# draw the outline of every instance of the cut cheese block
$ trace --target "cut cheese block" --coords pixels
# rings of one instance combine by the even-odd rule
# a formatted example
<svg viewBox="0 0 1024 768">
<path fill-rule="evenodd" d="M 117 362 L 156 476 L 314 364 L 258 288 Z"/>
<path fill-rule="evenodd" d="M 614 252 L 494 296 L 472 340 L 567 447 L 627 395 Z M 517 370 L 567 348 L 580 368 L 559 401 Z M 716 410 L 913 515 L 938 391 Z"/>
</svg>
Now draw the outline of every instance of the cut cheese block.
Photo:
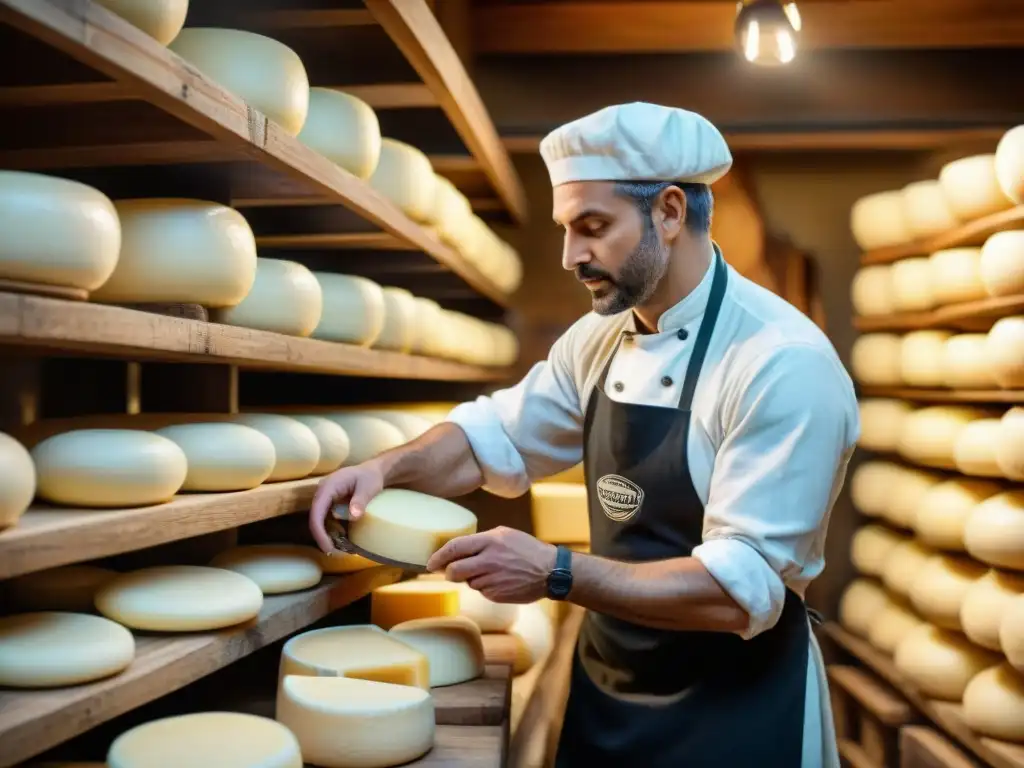
<svg viewBox="0 0 1024 768">
<path fill-rule="evenodd" d="M 911 584 L 910 599 L 915 610 L 932 624 L 945 629 L 961 630 L 960 611 L 967 593 L 971 586 L 980 580 L 987 571 L 985 567 L 967 558 L 950 555 L 936 555 L 928 560 Z"/>
<path fill-rule="evenodd" d="M 906 530 L 912 529 L 922 501 L 926 494 L 943 480 L 942 476 L 935 473 L 907 468 L 900 468 L 900 471 L 896 474 L 888 491 L 890 497 L 884 515 L 885 519 L 897 527 Z"/>
<path fill-rule="evenodd" d="M 414 565 L 425 565 L 434 553 L 452 539 L 477 532 L 477 518 L 471 511 L 449 500 L 405 489 L 385 488 L 367 504 L 362 516 L 348 523 L 348 537 L 351 542 L 367 552 Z"/>
<path fill-rule="evenodd" d="M 509 632 L 518 615 L 518 606 L 513 604 L 496 603 L 465 583 L 459 582 L 457 586 L 459 590 L 459 613 L 473 621 L 479 626 L 482 632 L 489 633 Z"/>
<path fill-rule="evenodd" d="M 383 291 L 378 284 L 364 277 L 334 273 L 314 272 L 323 292 L 323 307 L 320 320 L 312 334 L 313 338 L 348 343 L 368 347 L 375 342 L 383 329 L 385 320 L 385 304 Z"/>
<path fill-rule="evenodd" d="M 995 162 L 997 181 L 1003 194 L 1015 204 L 1024 204 L 1024 124 L 1008 130 L 1003 136 L 997 146 L 995 156 Z"/>
<path fill-rule="evenodd" d="M 881 461 L 866 461 L 856 467 L 851 476 L 850 487 L 851 500 L 859 512 L 868 517 L 880 517 L 885 515 L 891 499 L 890 490 L 897 476 L 904 472 L 904 468 L 891 462 Z"/>
<path fill-rule="evenodd" d="M 483 644 L 480 630 L 476 624 L 467 618 L 459 616 L 446 616 L 408 620 L 395 625 L 390 630 L 390 634 L 423 654 L 428 659 L 430 687 L 438 687 L 462 683 L 479 677 L 483 674 L 485 661 Z"/>
<path fill-rule="evenodd" d="M 67 612 L 35 612 L 0 617 L 0 686 L 19 688 L 53 688 L 74 685 L 110 677 L 124 670 L 134 660 L 135 648 L 133 635 L 120 624 L 98 616 Z"/>
<path fill-rule="evenodd" d="M 906 219 L 903 203 L 902 190 L 892 190 L 873 194 L 858 199 L 852 206 L 850 225 L 855 241 L 862 250 L 871 250 L 905 243 L 913 240 L 913 234 Z"/>
<path fill-rule="evenodd" d="M 1006 608 L 1000 624 L 1000 643 L 1001 649 L 1010 663 L 1019 671 L 1024 671 L 1024 596 L 1013 599 Z"/>
<path fill-rule="evenodd" d="M 218 423 L 174 424 L 160 429 L 155 433 L 173 441 L 184 453 L 187 459 L 188 469 L 182 491 L 219 492 L 246 490 L 256 487 L 269 478 L 277 460 L 274 445 L 263 433 L 242 424 Z"/>
<path fill-rule="evenodd" d="M 887 590 L 896 596 L 909 599 L 913 583 L 918 575 L 935 552 L 917 541 L 912 539 L 896 544 L 890 552 L 883 566 L 882 580 Z"/>
<path fill-rule="evenodd" d="M 93 291 L 108 279 L 116 267 L 121 246 L 121 228 L 116 209 L 110 199 L 98 190 L 81 183 L 40 174 L 0 170 L 0 231 L 4 232 L 0 247 L 0 277 L 16 281 L 82 289 Z"/>
<path fill-rule="evenodd" d="M 247 577 L 229 570 L 199 566 L 176 565 L 151 567 L 117 576 L 96 593 L 96 607 L 103 615 L 130 628 L 151 631 L 182 632 L 213 630 L 242 623 L 256 617 L 263 605 L 263 595 L 258 585 Z"/>
<path fill-rule="evenodd" d="M 436 181 L 434 172 L 429 160 L 425 154 L 411 145 L 389 138 L 382 138 L 379 161 L 369 181 L 373 188 L 400 208 L 406 215 L 419 222 L 427 222 L 433 210 Z"/>
<path fill-rule="evenodd" d="M 300 141 L 326 157 L 341 168 L 364 180 L 369 179 L 376 169 L 381 154 L 381 135 L 379 122 L 375 112 L 366 102 L 352 95 L 328 88 L 314 87 L 309 90 L 308 114 L 298 137 Z"/>
<path fill-rule="evenodd" d="M 98 0 L 99 4 L 107 8 L 156 40 L 160 44 L 165 46 L 175 39 L 184 25 L 190 0 Z"/>
<path fill-rule="evenodd" d="M 946 342 L 943 357 L 944 386 L 957 389 L 984 389 L 993 388 L 996 384 L 990 363 L 987 348 L 988 338 L 986 334 L 958 334 L 953 336 Z"/>
<path fill-rule="evenodd" d="M 936 179 L 909 183 L 902 191 L 902 200 L 907 224 L 912 234 L 917 238 L 930 237 L 957 226 L 960 220 L 953 214 L 940 184 Z"/>
<path fill-rule="evenodd" d="M 979 268 L 987 293 L 992 296 L 1016 295 L 1024 292 L 1024 230 L 1011 230 L 993 234 L 985 242 L 982 248 Z"/>
<path fill-rule="evenodd" d="M 255 278 L 251 288 L 243 300 L 235 306 L 215 311 L 210 318 L 216 322 L 301 337 L 308 337 L 317 326 L 321 318 L 323 299 L 321 286 L 314 274 L 302 264 L 292 261 L 258 257 Z"/>
<path fill-rule="evenodd" d="M 954 452 L 955 467 L 964 474 L 983 477 L 999 477 L 1003 475 L 997 461 L 996 451 L 1002 420 L 995 418 L 975 419 L 963 429 L 957 439 Z"/>
<path fill-rule="evenodd" d="M 7 434 L 0 432 L 0 529 L 14 525 L 29 506 L 36 492 L 36 471 L 30 453 L 22 444 Z"/>
<path fill-rule="evenodd" d="M 342 427 L 348 436 L 350 443 L 350 451 L 346 464 L 351 465 L 358 465 L 388 450 L 404 444 L 407 440 L 399 428 L 381 418 L 349 412 L 323 413 L 323 416 Z"/>
<path fill-rule="evenodd" d="M 851 561 L 855 568 L 861 573 L 868 576 L 881 576 L 885 561 L 895 546 L 901 542 L 907 540 L 905 536 L 881 525 L 869 524 L 858 529 L 851 539 Z"/>
<path fill-rule="evenodd" d="M 988 365 L 995 383 L 1004 388 L 1017 388 L 1024 387 L 1024 316 L 1004 317 L 995 323 L 988 333 L 985 346 L 985 352 Z"/>
<path fill-rule="evenodd" d="M 371 599 L 371 621 L 382 628 L 387 629 L 412 620 L 458 616 L 460 604 L 460 592 L 457 585 L 441 580 L 416 579 L 383 586 L 374 590 Z"/>
<path fill-rule="evenodd" d="M 14 604 L 23 610 L 36 611 L 60 611 L 82 613 L 94 612 L 94 600 L 96 592 L 112 578 L 118 575 L 115 571 L 87 564 L 65 566 L 39 571 L 17 577 L 6 583 L 7 594 Z"/>
<path fill-rule="evenodd" d="M 385 307 L 384 324 L 382 330 L 372 346 L 376 348 L 407 353 L 411 351 L 416 338 L 416 326 L 418 307 L 412 293 L 402 288 L 384 287 L 383 292 Z"/>
<path fill-rule="evenodd" d="M 947 164 L 940 171 L 939 182 L 954 214 L 965 222 L 1010 208 L 1013 204 L 1000 187 L 996 173 L 995 154 L 981 154 L 960 159 Z"/>
<path fill-rule="evenodd" d="M 892 282 L 891 269 L 889 265 L 872 265 L 858 269 L 853 278 L 851 285 L 851 299 L 856 314 L 863 316 L 879 316 L 891 314 L 895 312 L 892 290 Z"/>
<path fill-rule="evenodd" d="M 126 731 L 113 741 L 107 755 L 108 768 L 164 768 L 192 766 L 205 766 L 221 768 L 303 768 L 303 761 L 298 740 L 286 726 L 271 719 L 248 714 L 231 712 L 200 712 L 150 721 Z"/>
<path fill-rule="evenodd" d="M 892 286 L 894 306 L 897 312 L 925 311 L 933 308 L 937 305 L 936 297 L 931 284 L 931 269 L 928 257 L 912 257 L 895 262 L 892 266 Z"/>
<path fill-rule="evenodd" d="M 109 279 L 91 295 L 92 300 L 119 303 L 194 303 L 209 307 L 231 307 L 241 302 L 253 286 L 257 269 L 255 238 L 249 224 L 237 210 L 215 203 L 198 200 L 170 198 L 119 200 L 115 202 L 122 229 L 122 243 L 117 265 Z"/>
<path fill-rule="evenodd" d="M 517 638 L 518 642 L 513 674 L 523 674 L 535 665 L 543 662 L 553 650 L 555 638 L 555 629 L 553 621 L 541 601 L 518 606 L 517 617 L 507 632 Z"/>
<path fill-rule="evenodd" d="M 185 453 L 171 439 L 152 433 L 134 430 L 83 429 L 62 433 L 46 439 L 35 446 L 31 452 L 37 473 L 37 494 L 45 500 L 60 504 L 85 507 L 132 507 L 162 503 L 170 500 L 183 485 L 188 470 Z"/>
<path fill-rule="evenodd" d="M 1002 417 L 995 448 L 996 460 L 1004 477 L 1013 480 L 1024 480 L 1024 409 L 1016 407 L 1007 411 Z"/>
<path fill-rule="evenodd" d="M 926 624 L 909 633 L 898 646 L 894 658 L 897 668 L 928 697 L 948 701 L 959 702 L 969 681 L 980 672 L 998 663 L 998 657 L 990 652 L 973 645 L 960 634 Z"/>
<path fill-rule="evenodd" d="M 265 595 L 299 591 L 316 585 L 321 581 L 322 573 L 318 561 L 319 550 L 308 546 L 280 544 L 258 544 L 231 548 L 217 555 L 210 563 L 210 567 L 227 569 L 243 575 L 255 582 Z"/>
<path fill-rule="evenodd" d="M 894 654 L 900 643 L 913 631 L 925 623 L 910 607 L 892 599 L 870 622 L 867 636 L 870 643 L 883 652 L 890 655 Z"/>
<path fill-rule="evenodd" d="M 857 338 L 851 349 L 851 366 L 854 378 L 863 384 L 879 386 L 899 386 L 902 382 L 902 338 L 896 334 L 884 333 L 868 333 Z"/>
<path fill-rule="evenodd" d="M 873 580 L 858 578 L 851 582 L 844 591 L 839 601 L 839 619 L 841 624 L 850 631 L 865 638 L 868 634 L 871 623 L 891 602 L 885 591 Z"/>
<path fill-rule="evenodd" d="M 882 452 L 895 452 L 898 446 L 904 420 L 914 409 L 910 403 L 900 400 L 881 398 L 867 398 L 859 401 L 859 408 L 861 427 L 858 445 L 866 450 Z"/>
<path fill-rule="evenodd" d="M 557 544 L 590 543 L 590 524 L 587 491 L 585 484 L 575 483 L 539 482 L 531 486 L 531 515 L 534 535 L 540 540 Z"/>
<path fill-rule="evenodd" d="M 899 452 L 905 459 L 923 465 L 946 469 L 955 469 L 955 448 L 956 442 L 964 428 L 971 422 L 990 415 L 983 410 L 969 407 L 951 406 L 934 406 L 919 409 L 905 419 L 903 433 L 900 440 Z"/>
<path fill-rule="evenodd" d="M 320 448 L 319 459 L 310 475 L 322 475 L 330 473 L 342 466 L 350 455 L 351 445 L 347 432 L 340 425 L 322 416 L 298 414 L 288 414 L 288 416 L 309 428 L 317 439 Z"/>
<path fill-rule="evenodd" d="M 435 707 L 430 693 L 415 687 L 339 677 L 313 677 L 289 675 L 282 680 L 277 697 L 276 719 L 294 733 L 300 745 L 303 760 L 308 764 L 330 768 L 384 768 L 405 764 L 428 752 L 433 747 L 435 730 Z"/>
<path fill-rule="evenodd" d="M 986 297 L 987 293 L 981 272 L 981 248 L 957 248 L 937 251 L 929 257 L 932 289 L 938 304 L 943 305 L 978 300 Z"/>
<path fill-rule="evenodd" d="M 963 599 L 960 615 L 960 623 L 963 631 L 971 641 L 982 647 L 995 651 L 1000 651 L 999 631 L 1003 617 L 1015 598 L 1024 594 L 1024 575 L 994 570 L 990 570 L 985 576 L 971 585 Z"/>
<path fill-rule="evenodd" d="M 260 432 L 270 439 L 273 444 L 275 452 L 275 464 L 267 481 L 279 481 L 299 479 L 306 477 L 312 473 L 319 462 L 320 456 L 320 442 L 310 428 L 293 418 L 275 414 L 246 413 L 235 416 L 233 420 Z"/>
<path fill-rule="evenodd" d="M 429 664 L 426 656 L 378 627 L 370 625 L 350 625 L 308 631 L 293 637 L 286 642 L 282 649 L 279 674 L 281 680 L 290 675 L 321 677 L 345 677 L 429 689 Z"/>
<path fill-rule="evenodd" d="M 297 136 L 303 127 L 309 110 L 309 80 L 301 59 L 292 49 L 273 39 L 247 31 L 213 28 L 190 27 L 184 29 L 170 45 L 170 49 L 227 89 L 280 125 L 288 135 Z"/>
<path fill-rule="evenodd" d="M 340 552 L 333 552 L 329 554 L 319 552 L 318 561 L 323 572 L 332 574 L 347 573 L 378 566 L 379 564 L 355 554 Z"/>
<path fill-rule="evenodd" d="M 908 333 L 903 337 L 901 349 L 901 378 L 903 383 L 918 387 L 943 387 L 945 377 L 944 358 L 947 342 L 952 336 L 951 332 L 935 330 L 925 330 Z"/>
<path fill-rule="evenodd" d="M 958 552 L 965 551 L 964 532 L 969 515 L 977 504 L 1000 492 L 1000 485 L 989 481 L 963 478 L 945 481 L 931 488 L 921 500 L 913 525 L 915 533 L 922 543 L 937 549 Z"/>
<path fill-rule="evenodd" d="M 406 413 L 398 410 L 378 409 L 368 409 L 358 411 L 363 415 L 381 419 L 398 428 L 404 437 L 404 441 L 412 441 L 424 434 L 435 424 L 433 420 L 416 413 Z"/>
<path fill-rule="evenodd" d="M 1009 742 L 1024 743 L 1024 678 L 1008 664 L 1004 663 L 980 672 L 970 682 L 963 693 L 963 715 L 968 727 L 981 735 Z"/>
<path fill-rule="evenodd" d="M 977 559 L 992 566 L 1024 571 L 1024 492 L 1013 491 L 996 495 L 982 502 L 973 509 L 965 525 L 964 539 L 967 552 Z"/>
</svg>

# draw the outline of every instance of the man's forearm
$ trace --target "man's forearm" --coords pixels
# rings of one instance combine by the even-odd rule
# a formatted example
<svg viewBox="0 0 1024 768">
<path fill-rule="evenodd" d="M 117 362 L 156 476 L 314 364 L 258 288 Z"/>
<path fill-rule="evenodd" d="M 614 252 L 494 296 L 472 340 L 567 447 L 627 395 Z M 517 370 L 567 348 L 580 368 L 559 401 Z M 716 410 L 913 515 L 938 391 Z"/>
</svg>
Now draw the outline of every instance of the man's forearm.
<svg viewBox="0 0 1024 768">
<path fill-rule="evenodd" d="M 483 472 L 476 460 L 467 437 L 459 426 L 446 422 L 434 426 L 414 441 L 381 454 L 374 461 L 379 462 L 382 468 L 386 486 L 399 486 L 441 497 L 452 497 L 467 494 L 479 488 L 484 482 Z"/>
<path fill-rule="evenodd" d="M 585 608 L 640 625 L 661 629 L 687 631 L 740 631 L 748 626 L 749 616 L 718 584 L 698 559 L 690 557 L 643 563 L 626 563 L 573 552 L 573 586 L 568 600 Z"/>
</svg>

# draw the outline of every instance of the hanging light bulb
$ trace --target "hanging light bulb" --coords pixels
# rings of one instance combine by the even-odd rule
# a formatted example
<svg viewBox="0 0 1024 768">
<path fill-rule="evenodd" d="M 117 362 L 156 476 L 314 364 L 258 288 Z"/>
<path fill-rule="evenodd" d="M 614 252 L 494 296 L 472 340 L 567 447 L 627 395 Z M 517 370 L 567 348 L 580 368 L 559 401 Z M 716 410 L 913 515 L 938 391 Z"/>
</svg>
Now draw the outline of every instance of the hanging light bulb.
<svg viewBox="0 0 1024 768">
<path fill-rule="evenodd" d="M 738 0 L 735 29 L 737 45 L 745 59 L 754 64 L 764 66 L 775 66 L 787 64 L 795 58 L 798 34 L 803 24 L 796 3 L 791 2 L 784 5 L 777 0 Z"/>
</svg>

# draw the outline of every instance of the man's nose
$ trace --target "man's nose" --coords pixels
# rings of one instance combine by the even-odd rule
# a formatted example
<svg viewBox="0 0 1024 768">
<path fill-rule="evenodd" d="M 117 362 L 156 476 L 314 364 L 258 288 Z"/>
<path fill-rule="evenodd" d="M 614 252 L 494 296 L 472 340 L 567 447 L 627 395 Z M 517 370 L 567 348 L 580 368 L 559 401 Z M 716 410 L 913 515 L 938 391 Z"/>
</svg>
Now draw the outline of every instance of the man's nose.
<svg viewBox="0 0 1024 768">
<path fill-rule="evenodd" d="M 588 263 L 590 260 L 590 254 L 584 243 L 570 234 L 566 234 L 563 244 L 562 265 L 565 270 L 570 271 L 574 271 L 579 264 Z"/>
</svg>

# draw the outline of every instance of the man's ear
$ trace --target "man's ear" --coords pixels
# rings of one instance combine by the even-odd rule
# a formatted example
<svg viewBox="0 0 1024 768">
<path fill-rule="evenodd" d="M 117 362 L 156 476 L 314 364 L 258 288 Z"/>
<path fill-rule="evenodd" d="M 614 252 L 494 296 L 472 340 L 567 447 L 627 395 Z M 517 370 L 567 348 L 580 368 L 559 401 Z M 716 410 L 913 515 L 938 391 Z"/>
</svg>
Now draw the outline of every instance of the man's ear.
<svg viewBox="0 0 1024 768">
<path fill-rule="evenodd" d="M 666 243 L 671 244 L 679 237 L 683 229 L 687 213 L 687 207 L 685 195 L 680 187 L 672 185 L 661 191 L 654 202 L 652 214 L 655 225 L 659 230 Z"/>
</svg>

